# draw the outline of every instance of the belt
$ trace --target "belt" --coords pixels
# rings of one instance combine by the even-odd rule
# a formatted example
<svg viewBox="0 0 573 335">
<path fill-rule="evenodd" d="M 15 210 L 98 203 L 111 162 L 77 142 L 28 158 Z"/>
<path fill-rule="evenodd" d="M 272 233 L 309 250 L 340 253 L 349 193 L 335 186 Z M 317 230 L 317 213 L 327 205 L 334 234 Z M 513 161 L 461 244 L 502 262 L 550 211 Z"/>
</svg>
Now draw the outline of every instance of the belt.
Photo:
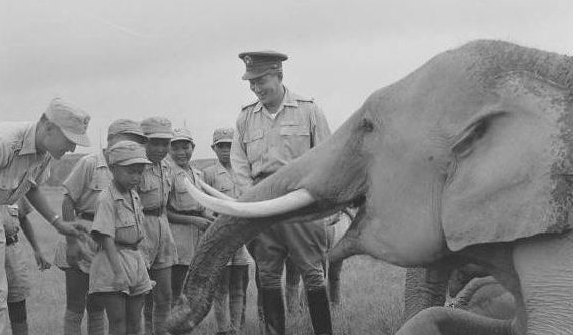
<svg viewBox="0 0 573 335">
<path fill-rule="evenodd" d="M 163 213 L 163 207 L 157 207 L 159 208 L 154 208 L 150 209 L 144 208 L 143 211 L 144 214 L 150 216 L 161 216 Z"/>
<path fill-rule="evenodd" d="M 8 246 L 17 243 L 19 241 L 17 233 L 16 235 L 6 236 L 6 245 Z"/>
<path fill-rule="evenodd" d="M 93 221 L 94 219 L 94 215 L 96 214 L 92 213 L 90 213 L 84 212 L 80 214 L 80 218 L 85 219 L 83 220 Z"/>
<path fill-rule="evenodd" d="M 138 242 L 134 244 L 124 243 L 116 241 L 115 240 L 115 244 L 120 248 L 128 249 L 133 250 L 138 250 L 138 248 L 139 242 Z"/>
<path fill-rule="evenodd" d="M 203 211 L 195 210 L 183 210 L 181 211 L 175 210 L 172 211 L 176 214 L 190 216 L 203 216 L 204 212 Z"/>
</svg>

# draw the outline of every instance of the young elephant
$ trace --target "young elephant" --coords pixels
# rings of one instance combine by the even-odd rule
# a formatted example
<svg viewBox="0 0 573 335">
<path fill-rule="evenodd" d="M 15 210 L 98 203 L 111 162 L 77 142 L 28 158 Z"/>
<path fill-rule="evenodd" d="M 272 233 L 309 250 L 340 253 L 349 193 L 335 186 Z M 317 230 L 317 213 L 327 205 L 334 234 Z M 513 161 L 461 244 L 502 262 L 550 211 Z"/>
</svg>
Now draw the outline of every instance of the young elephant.
<svg viewBox="0 0 573 335">
<path fill-rule="evenodd" d="M 270 225 L 278 223 L 285 224 L 327 216 L 353 203 L 360 206 L 357 217 L 343 239 L 331 253 L 334 259 L 356 254 L 366 254 L 403 267 L 438 267 L 452 258 L 482 266 L 514 296 L 517 316 L 514 320 L 497 320 L 446 307 L 429 309 L 418 314 L 407 323 L 414 326 L 426 313 L 432 313 L 431 324 L 417 323 L 423 327 L 402 329 L 399 334 L 445 334 L 454 330 L 462 334 L 521 334 L 534 335 L 569 334 L 573 328 L 573 224 L 571 220 L 573 157 L 573 58 L 498 41 L 477 41 L 439 55 L 397 83 L 377 91 L 328 139 L 246 192 L 237 203 L 214 199 L 196 191 L 194 196 L 223 215 L 209 228 L 193 262 L 185 291 L 189 305 L 174 308 L 171 329 L 175 332 L 191 329 L 205 317 L 209 310 L 216 279 L 229 256 L 241 245 Z"/>
</svg>

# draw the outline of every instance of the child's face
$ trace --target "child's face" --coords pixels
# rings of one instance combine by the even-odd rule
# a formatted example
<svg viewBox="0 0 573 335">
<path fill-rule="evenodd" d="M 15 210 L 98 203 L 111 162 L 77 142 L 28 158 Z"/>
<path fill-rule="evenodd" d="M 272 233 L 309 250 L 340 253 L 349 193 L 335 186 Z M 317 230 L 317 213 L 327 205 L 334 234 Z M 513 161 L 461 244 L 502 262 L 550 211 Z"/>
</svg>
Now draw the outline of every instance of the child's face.
<svg viewBox="0 0 573 335">
<path fill-rule="evenodd" d="M 146 149 L 147 157 L 151 162 L 155 163 L 159 163 L 168 153 L 170 140 L 162 138 L 151 138 L 146 144 Z"/>
<path fill-rule="evenodd" d="M 119 186 L 126 190 L 132 189 L 138 186 L 141 182 L 142 176 L 145 166 L 145 164 L 141 164 L 137 163 L 139 164 L 135 164 L 124 166 L 118 165 L 114 165 L 112 169 L 115 181 Z"/>
<path fill-rule="evenodd" d="M 190 141 L 179 140 L 171 143 L 170 149 L 170 153 L 171 157 L 176 164 L 181 167 L 187 167 L 192 156 L 193 150 L 193 146 Z"/>
</svg>

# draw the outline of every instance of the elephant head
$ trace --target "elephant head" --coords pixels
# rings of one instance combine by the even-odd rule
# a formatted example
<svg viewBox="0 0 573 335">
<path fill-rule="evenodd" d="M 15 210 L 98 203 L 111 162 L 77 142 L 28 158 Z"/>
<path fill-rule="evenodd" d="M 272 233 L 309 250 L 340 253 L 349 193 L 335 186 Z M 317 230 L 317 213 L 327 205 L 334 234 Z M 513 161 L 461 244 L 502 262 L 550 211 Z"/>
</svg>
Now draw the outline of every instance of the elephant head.
<svg viewBox="0 0 573 335">
<path fill-rule="evenodd" d="M 359 213 L 345 236 L 332 253 L 336 259 L 355 254 L 366 254 L 400 266 L 426 266 L 462 249 L 481 244 L 510 242 L 542 234 L 560 234 L 572 227 L 567 213 L 572 199 L 568 186 L 571 167 L 573 60 L 568 57 L 497 41 L 477 41 L 438 55 L 399 82 L 374 92 L 365 102 L 329 139 L 247 191 L 237 203 L 228 203 L 224 200 L 203 199 L 207 206 L 219 206 L 216 211 L 224 213 L 206 233 L 192 266 L 185 292 L 192 306 L 177 306 L 172 329 L 192 328 L 208 313 L 213 289 L 220 270 L 234 251 L 271 224 L 295 222 L 326 216 L 350 204 L 359 205 Z M 285 198 L 296 203 L 281 211 L 251 212 L 268 206 L 266 200 L 278 198 L 279 206 Z M 177 315 L 187 317 L 184 323 Z"/>
</svg>

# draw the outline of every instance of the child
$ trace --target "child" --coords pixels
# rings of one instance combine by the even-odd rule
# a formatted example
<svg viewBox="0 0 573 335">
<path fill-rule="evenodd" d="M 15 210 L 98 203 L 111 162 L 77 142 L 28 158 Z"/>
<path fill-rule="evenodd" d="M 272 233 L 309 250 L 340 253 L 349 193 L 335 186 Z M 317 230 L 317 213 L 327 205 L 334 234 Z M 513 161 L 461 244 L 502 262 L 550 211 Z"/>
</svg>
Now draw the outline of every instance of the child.
<svg viewBox="0 0 573 335">
<path fill-rule="evenodd" d="M 109 335 L 140 334 L 142 330 L 142 313 L 145 294 L 151 291 L 153 285 L 148 275 L 143 255 L 138 248 L 138 244 L 144 239 L 143 220 L 143 209 L 138 195 L 134 188 L 141 182 L 144 165 L 152 163 L 147 160 L 144 147 L 137 143 L 130 141 L 121 141 L 109 148 L 108 161 L 113 178 L 109 187 L 103 191 L 97 202 L 95 215 L 92 227 L 92 234 L 99 245 L 98 251 L 92 262 L 89 280 L 89 292 L 95 300 L 105 308 L 109 321 Z"/>
<path fill-rule="evenodd" d="M 245 246 L 242 246 L 230 259 L 221 277 L 215 296 L 214 304 L 215 316 L 218 326 L 218 335 L 241 333 L 245 323 L 245 315 L 247 291 L 249 280 L 249 266 L 252 262 Z M 229 196 L 235 198 L 239 196 L 239 192 L 234 177 L 231 166 L 230 157 L 231 144 L 235 131 L 231 128 L 219 128 L 214 131 L 212 148 L 215 152 L 218 158 L 218 162 L 214 165 L 205 169 L 204 174 L 205 182 L 216 189 Z"/>
<path fill-rule="evenodd" d="M 205 210 L 188 192 L 183 181 L 187 178 L 199 188 L 200 172 L 189 164 L 195 146 L 189 130 L 185 128 L 174 129 L 174 136 L 171 140 L 170 153 L 168 161 L 174 174 L 175 186 L 175 192 L 171 193 L 168 201 L 167 210 L 168 217 L 177 248 L 178 260 L 172 268 L 172 304 L 176 302 L 182 292 L 187 274 L 198 243 L 203 231 L 208 227 L 211 222 L 206 216 Z"/>
</svg>

